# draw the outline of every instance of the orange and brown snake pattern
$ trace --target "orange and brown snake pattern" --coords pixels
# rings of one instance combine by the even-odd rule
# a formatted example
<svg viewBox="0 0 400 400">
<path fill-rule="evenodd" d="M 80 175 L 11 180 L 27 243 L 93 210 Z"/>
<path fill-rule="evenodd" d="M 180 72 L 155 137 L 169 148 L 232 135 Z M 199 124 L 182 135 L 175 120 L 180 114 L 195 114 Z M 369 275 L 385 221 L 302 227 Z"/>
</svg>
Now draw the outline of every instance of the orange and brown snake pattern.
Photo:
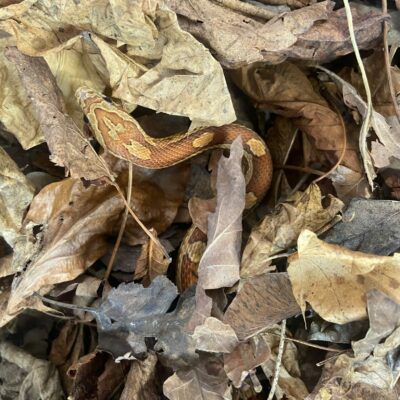
<svg viewBox="0 0 400 400">
<path fill-rule="evenodd" d="M 135 165 L 151 169 L 162 169 L 184 161 L 208 150 L 218 148 L 227 148 L 238 136 L 242 137 L 245 157 L 247 161 L 246 185 L 246 208 L 251 207 L 263 198 L 270 185 L 272 176 L 272 163 L 269 151 L 262 139 L 253 131 L 245 127 L 235 124 L 218 127 L 201 128 L 190 132 L 179 133 L 166 138 L 154 138 L 146 134 L 135 119 L 114 104 L 105 100 L 102 95 L 91 89 L 83 87 L 78 89 L 76 96 L 81 107 L 88 120 L 94 135 L 101 145 L 118 158 L 122 158 Z M 183 241 L 179 253 L 177 271 L 177 284 L 180 292 L 197 282 L 197 269 L 206 241 L 206 236 L 199 228 L 191 227 Z"/>
</svg>

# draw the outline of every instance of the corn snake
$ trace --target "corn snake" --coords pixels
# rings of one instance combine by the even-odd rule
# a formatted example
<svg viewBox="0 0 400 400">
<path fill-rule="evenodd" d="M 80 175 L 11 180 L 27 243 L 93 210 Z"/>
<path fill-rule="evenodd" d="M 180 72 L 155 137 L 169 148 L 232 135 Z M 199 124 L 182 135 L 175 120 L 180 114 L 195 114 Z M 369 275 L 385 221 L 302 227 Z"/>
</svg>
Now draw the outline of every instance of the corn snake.
<svg viewBox="0 0 400 400">
<path fill-rule="evenodd" d="M 272 177 L 272 160 L 268 149 L 262 139 L 253 131 L 245 127 L 235 124 L 197 129 L 190 132 L 178 133 L 165 138 L 154 138 L 146 134 L 137 121 L 115 104 L 106 100 L 102 95 L 91 89 L 83 87 L 77 90 L 76 94 L 77 100 L 88 120 L 92 131 L 101 146 L 116 156 L 138 166 L 151 169 L 162 169 L 182 162 L 208 150 L 219 148 L 227 148 L 238 136 L 242 137 L 245 158 L 247 163 L 246 180 L 246 208 L 250 208 L 262 199 L 269 188 Z M 193 225 L 185 236 L 180 247 L 176 274 L 178 290 L 182 291 L 189 287 L 197 281 L 197 269 L 207 238 L 206 234 Z"/>
</svg>

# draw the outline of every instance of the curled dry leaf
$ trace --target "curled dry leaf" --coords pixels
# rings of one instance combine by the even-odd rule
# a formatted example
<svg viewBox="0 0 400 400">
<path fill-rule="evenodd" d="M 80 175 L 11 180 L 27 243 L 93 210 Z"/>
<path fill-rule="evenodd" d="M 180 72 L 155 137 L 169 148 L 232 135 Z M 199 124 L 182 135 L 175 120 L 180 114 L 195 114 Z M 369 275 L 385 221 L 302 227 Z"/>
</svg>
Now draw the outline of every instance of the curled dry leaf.
<svg viewBox="0 0 400 400">
<path fill-rule="evenodd" d="M 332 12 L 333 2 L 325 1 L 290 12 L 286 12 L 266 22 L 231 9 L 209 0 L 199 0 L 195 3 L 178 0 L 167 0 L 166 4 L 178 14 L 180 26 L 211 47 L 219 61 L 228 68 L 236 68 L 259 61 L 266 61 L 270 63 L 278 63 L 284 61 L 288 56 L 292 59 L 312 60 L 317 63 L 326 62 L 338 56 L 347 54 L 353 51 L 348 33 L 348 29 L 343 9 Z M 361 12 L 356 5 L 352 4 L 352 9 L 354 21 L 354 29 L 358 44 L 361 48 L 370 47 L 381 35 L 381 21 L 385 18 L 380 12 L 371 12 L 366 15 Z"/>
<path fill-rule="evenodd" d="M 0 14 L 0 28 L 11 34 L 22 52 L 34 56 L 45 56 L 56 77 L 66 94 L 72 93 L 80 86 L 85 85 L 97 88 L 112 87 L 114 96 L 134 105 L 139 105 L 171 114 L 185 116 L 193 121 L 192 127 L 210 125 L 218 126 L 235 121 L 235 115 L 221 66 L 211 55 L 208 49 L 179 27 L 175 14 L 158 1 L 132 4 L 129 0 L 114 1 L 100 0 L 96 5 L 96 13 L 93 13 L 93 1 L 68 4 L 62 7 L 56 7 L 45 1 L 30 4 L 21 14 L 11 7 L 5 7 Z M 121 44 L 126 44 L 126 54 L 120 50 Z M 114 40 L 120 45 L 108 44 Z M 74 70 L 65 70 L 66 67 Z"/>
<path fill-rule="evenodd" d="M 326 320 L 340 324 L 361 319 L 366 317 L 366 293 L 372 289 L 379 289 L 391 297 L 396 301 L 400 301 L 399 283 L 400 261 L 400 255 L 396 253 L 393 257 L 376 256 L 354 251 L 335 245 L 328 244 L 318 239 L 314 233 L 306 230 L 300 234 L 298 241 L 298 255 L 290 257 L 288 271 L 294 295 L 304 313 L 307 301 L 319 315 Z"/>
<path fill-rule="evenodd" d="M 264 336 L 261 334 L 255 336 L 244 342 L 241 342 L 233 351 L 228 354 L 224 355 L 224 368 L 227 375 L 235 387 L 239 388 L 250 372 L 263 363 L 270 357 L 271 351 L 268 344 L 265 340 Z"/>
<path fill-rule="evenodd" d="M 343 204 L 340 200 L 330 195 L 323 200 L 319 187 L 315 184 L 311 184 L 304 193 L 300 192 L 295 193 L 289 201 L 281 204 L 277 208 L 274 214 L 267 215 L 260 224 L 253 229 L 243 252 L 241 269 L 240 273 L 242 278 L 246 278 L 262 274 L 270 264 L 269 259 L 270 257 L 295 245 L 297 239 L 300 233 L 304 229 L 318 231 L 331 221 L 342 208 Z"/>
<path fill-rule="evenodd" d="M 33 197 L 34 191 L 33 187 L 23 173 L 21 173 L 17 165 L 0 146 L 0 234 L 8 244 L 12 247 L 17 239 L 21 235 L 20 231 L 24 214 Z"/>
<path fill-rule="evenodd" d="M 196 327 L 193 335 L 192 336 L 195 341 L 195 349 L 207 352 L 222 353 L 230 353 L 237 345 L 239 343 L 234 330 L 228 325 L 213 317 L 208 317 L 203 324 Z"/>
<path fill-rule="evenodd" d="M 245 280 L 237 295 L 230 305 L 225 313 L 223 321 L 234 329 L 239 339 L 243 340 L 252 336 L 264 330 L 270 326 L 285 319 L 300 313 L 300 309 L 297 304 L 292 292 L 290 282 L 286 273 L 269 273 Z"/>
</svg>

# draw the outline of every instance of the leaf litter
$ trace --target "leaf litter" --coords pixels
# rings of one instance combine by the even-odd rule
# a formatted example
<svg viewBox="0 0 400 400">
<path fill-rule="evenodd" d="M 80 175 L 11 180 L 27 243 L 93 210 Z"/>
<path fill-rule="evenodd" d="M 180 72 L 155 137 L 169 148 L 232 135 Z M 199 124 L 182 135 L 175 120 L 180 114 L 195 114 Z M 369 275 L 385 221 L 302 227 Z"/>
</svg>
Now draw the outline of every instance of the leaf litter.
<svg viewBox="0 0 400 400">
<path fill-rule="evenodd" d="M 391 53 L 382 51 L 388 44 L 382 25 L 392 23 L 389 15 L 372 4 L 352 1 L 348 9 L 329 1 L 250 0 L 148 1 L 109 0 L 74 2 L 22 0 L 1 2 L 0 16 L 0 397 L 6 399 L 215 399 L 398 399 L 399 390 L 400 302 L 398 205 L 400 185 L 399 123 L 395 98 L 400 88 L 395 22 L 390 32 Z M 177 132 L 193 133 L 198 128 L 218 127 L 236 122 L 257 132 L 268 145 L 274 165 L 272 184 L 266 196 L 250 209 L 245 207 L 251 195 L 246 188 L 250 175 L 267 173 L 252 169 L 247 148 L 257 157 L 261 148 L 239 138 L 231 144 L 161 170 L 136 167 L 116 157 L 96 141 L 74 94 L 80 87 L 92 88 L 160 141 Z M 184 253 L 200 264 L 191 276 L 192 287 L 183 287 L 178 264 Z M 185 237 L 191 221 L 206 242 L 188 242 Z M 369 91 L 372 105 L 371 121 L 368 125 Z M 361 61 L 355 57 L 354 42 L 361 51 Z M 193 141 L 193 152 L 204 144 Z M 368 85 L 361 75 L 365 68 Z"/>
</svg>

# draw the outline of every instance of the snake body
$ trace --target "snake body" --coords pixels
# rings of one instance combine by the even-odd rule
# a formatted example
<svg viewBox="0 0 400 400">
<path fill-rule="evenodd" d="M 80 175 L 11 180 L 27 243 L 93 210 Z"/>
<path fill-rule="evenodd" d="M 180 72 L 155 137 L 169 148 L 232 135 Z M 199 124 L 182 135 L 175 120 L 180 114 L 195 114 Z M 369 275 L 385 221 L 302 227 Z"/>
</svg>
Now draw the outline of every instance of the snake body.
<svg viewBox="0 0 400 400">
<path fill-rule="evenodd" d="M 154 138 L 146 134 L 135 119 L 116 105 L 106 100 L 102 95 L 91 89 L 83 87 L 79 89 L 76 94 L 77 100 L 88 120 L 94 135 L 101 145 L 118 158 L 122 158 L 135 165 L 151 169 L 161 169 L 178 164 L 208 150 L 218 148 L 227 148 L 238 136 L 242 137 L 245 158 L 247 162 L 246 185 L 246 208 L 250 208 L 263 198 L 270 185 L 272 176 L 272 163 L 269 151 L 262 139 L 253 131 L 245 127 L 235 124 L 218 127 L 201 128 L 190 132 L 179 133 L 165 138 Z M 192 226 L 186 235 L 180 248 L 177 270 L 177 287 L 182 291 L 197 281 L 197 267 L 205 247 L 207 237 L 200 229 Z"/>
</svg>

